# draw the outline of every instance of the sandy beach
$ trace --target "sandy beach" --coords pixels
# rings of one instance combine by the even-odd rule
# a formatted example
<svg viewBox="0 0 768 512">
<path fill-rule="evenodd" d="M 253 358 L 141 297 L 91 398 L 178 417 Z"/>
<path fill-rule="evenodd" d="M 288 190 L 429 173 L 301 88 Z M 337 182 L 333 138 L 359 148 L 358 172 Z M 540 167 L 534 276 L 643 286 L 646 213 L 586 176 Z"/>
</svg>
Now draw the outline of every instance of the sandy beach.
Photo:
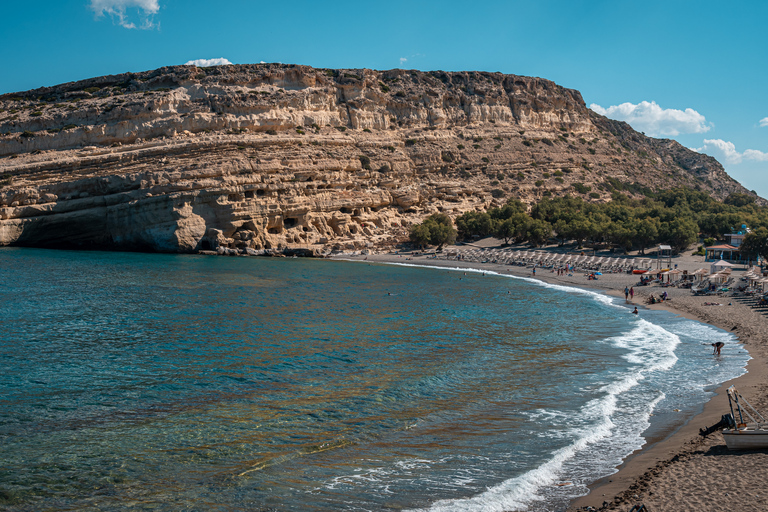
<svg viewBox="0 0 768 512">
<path fill-rule="evenodd" d="M 765 488 L 764 470 L 768 462 L 768 451 L 729 452 L 719 431 L 704 439 L 698 435 L 699 428 L 717 423 L 729 409 L 725 391 L 732 383 L 760 411 L 768 411 L 768 379 L 766 375 L 768 322 L 764 310 L 757 309 L 737 297 L 721 296 L 694 296 L 688 288 L 649 286 L 634 286 L 635 294 L 629 305 L 638 307 L 641 315 L 644 308 L 665 309 L 677 314 L 713 325 L 736 335 L 752 357 L 747 366 L 748 373 L 721 386 L 699 414 L 687 420 L 684 426 L 660 439 L 649 439 L 646 445 L 626 459 L 616 473 L 594 483 L 588 495 L 573 501 L 567 510 L 628 510 L 635 505 L 644 504 L 649 511 L 703 511 L 762 510 L 768 508 L 768 492 Z M 533 278 L 532 268 L 477 261 L 459 261 L 403 253 L 399 254 L 339 255 L 344 259 L 448 267 L 468 267 Z M 638 284 L 639 277 L 625 272 L 600 275 L 598 280 L 588 280 L 584 273 L 560 276 L 548 269 L 537 269 L 535 278 L 548 282 L 600 290 L 617 297 L 623 297 L 624 287 Z M 672 257 L 672 264 L 690 272 L 702 267 L 709 268 L 703 257 L 688 254 Z M 664 291 L 668 293 L 670 299 L 660 304 L 646 305 L 644 300 L 651 294 L 658 296 Z M 744 272 L 736 269 L 732 275 L 738 279 Z"/>
</svg>

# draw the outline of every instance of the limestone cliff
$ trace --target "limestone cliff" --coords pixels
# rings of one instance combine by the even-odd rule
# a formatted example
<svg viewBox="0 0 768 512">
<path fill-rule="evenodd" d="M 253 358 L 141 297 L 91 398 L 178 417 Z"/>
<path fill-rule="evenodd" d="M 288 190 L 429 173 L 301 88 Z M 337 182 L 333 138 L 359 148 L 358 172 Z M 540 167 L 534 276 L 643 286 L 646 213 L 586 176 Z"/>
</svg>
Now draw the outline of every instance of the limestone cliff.
<svg viewBox="0 0 768 512">
<path fill-rule="evenodd" d="M 185 252 L 213 248 L 319 250 L 390 244 L 406 235 L 408 226 L 433 212 L 459 213 L 489 207 L 513 196 L 529 202 L 545 196 L 584 193 L 589 200 L 606 201 L 614 189 L 636 183 L 653 189 L 684 185 L 700 188 L 719 198 L 746 190 L 727 175 L 716 160 L 686 149 L 674 141 L 646 138 L 623 123 L 611 121 L 587 109 L 579 93 L 543 79 L 493 73 L 348 70 L 316 69 L 304 66 L 266 64 L 198 68 L 188 65 L 106 77 L 0 96 L 0 245 L 102 248 Z"/>
</svg>

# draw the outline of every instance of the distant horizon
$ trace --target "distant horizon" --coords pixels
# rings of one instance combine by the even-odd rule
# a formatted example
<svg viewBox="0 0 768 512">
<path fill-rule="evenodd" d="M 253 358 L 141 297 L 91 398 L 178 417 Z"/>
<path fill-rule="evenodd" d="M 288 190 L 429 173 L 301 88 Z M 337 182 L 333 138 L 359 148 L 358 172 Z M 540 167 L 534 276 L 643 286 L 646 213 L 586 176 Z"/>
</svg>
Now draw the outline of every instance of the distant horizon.
<svg viewBox="0 0 768 512">
<path fill-rule="evenodd" d="M 33 4 L 9 3 L 0 24 L 0 45 L 21 50 L 6 53 L 5 72 L 0 78 L 0 95 L 110 75 L 146 71 L 198 61 L 251 64 L 284 63 L 334 69 L 412 69 L 420 71 L 483 71 L 542 78 L 581 93 L 587 107 L 607 117 L 628 122 L 634 129 L 654 138 L 670 138 L 695 151 L 715 157 L 732 177 L 762 197 L 768 197 L 768 105 L 762 87 L 768 80 L 768 44 L 763 37 L 763 20 L 768 19 L 768 3 L 737 9 L 723 9 L 721 3 L 705 0 L 691 10 L 687 5 L 653 0 L 640 6 L 598 0 L 587 4 L 492 1 L 470 6 L 454 1 L 410 3 L 394 0 L 385 9 L 342 0 L 331 7 L 303 0 L 286 5 L 266 4 L 237 0 L 215 7 L 201 0 L 72 0 L 65 2 L 42 0 Z"/>
</svg>

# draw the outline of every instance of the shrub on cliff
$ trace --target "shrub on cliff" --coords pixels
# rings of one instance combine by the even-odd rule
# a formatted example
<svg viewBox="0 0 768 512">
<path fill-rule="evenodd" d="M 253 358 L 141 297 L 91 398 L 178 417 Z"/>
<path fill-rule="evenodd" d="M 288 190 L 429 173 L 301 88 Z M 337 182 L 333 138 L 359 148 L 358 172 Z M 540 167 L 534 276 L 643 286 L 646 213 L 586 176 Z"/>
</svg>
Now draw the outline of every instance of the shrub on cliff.
<svg viewBox="0 0 768 512">
<path fill-rule="evenodd" d="M 413 226 L 410 231 L 410 240 L 422 247 L 429 245 L 435 245 L 439 247 L 455 242 L 457 233 L 449 216 L 441 213 L 432 215 L 419 224 Z"/>
<path fill-rule="evenodd" d="M 573 183 L 572 186 L 578 193 L 584 194 L 588 193 L 591 189 L 591 187 L 577 182 L 578 183 Z"/>
<path fill-rule="evenodd" d="M 751 196 L 747 194 L 737 193 L 731 193 L 724 201 L 725 204 L 734 206 L 739 207 L 755 204 L 755 197 Z"/>
</svg>

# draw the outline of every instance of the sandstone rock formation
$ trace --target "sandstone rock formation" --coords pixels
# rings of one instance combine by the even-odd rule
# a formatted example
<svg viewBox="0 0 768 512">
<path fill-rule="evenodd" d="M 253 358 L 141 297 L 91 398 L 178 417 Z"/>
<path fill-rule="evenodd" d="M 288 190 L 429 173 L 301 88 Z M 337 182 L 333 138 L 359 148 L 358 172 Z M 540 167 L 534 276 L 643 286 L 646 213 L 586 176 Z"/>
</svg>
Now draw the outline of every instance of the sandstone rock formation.
<svg viewBox="0 0 768 512">
<path fill-rule="evenodd" d="M 641 190 L 686 185 L 706 190 L 719 199 L 735 192 L 750 193 L 728 176 L 715 159 L 690 151 L 674 141 L 651 139 L 587 109 L 579 93 L 547 80 L 496 73 L 347 70 L 316 69 L 304 66 L 265 64 L 201 68 L 182 66 L 99 78 L 0 96 L 0 245 L 97 248 L 183 252 L 210 249 L 252 251 L 271 249 L 316 252 L 333 248 L 352 249 L 391 244 L 405 237 L 409 226 L 435 211 L 455 215 L 501 203 L 510 196 L 530 202 L 544 196 L 580 193 L 589 200 L 606 201 L 615 189 Z"/>
</svg>

